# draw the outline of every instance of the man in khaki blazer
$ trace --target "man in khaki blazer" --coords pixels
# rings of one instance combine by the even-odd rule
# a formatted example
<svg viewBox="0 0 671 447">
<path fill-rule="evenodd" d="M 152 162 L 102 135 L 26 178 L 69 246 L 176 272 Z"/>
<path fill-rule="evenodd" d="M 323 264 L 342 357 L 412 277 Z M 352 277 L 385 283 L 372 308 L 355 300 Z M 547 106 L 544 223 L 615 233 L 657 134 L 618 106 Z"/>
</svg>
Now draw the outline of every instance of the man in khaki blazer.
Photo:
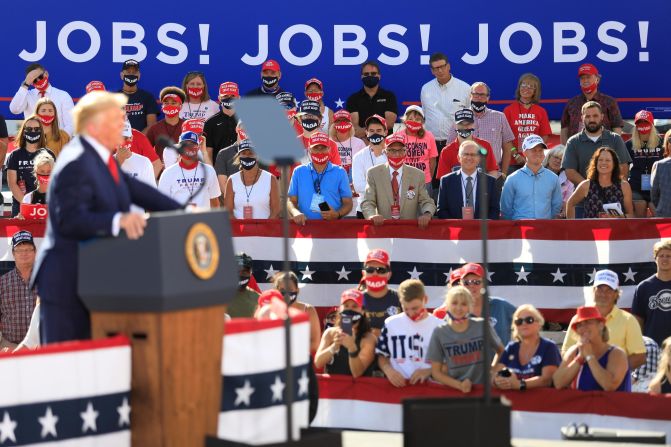
<svg viewBox="0 0 671 447">
<path fill-rule="evenodd" d="M 399 133 L 395 133 L 386 138 L 386 145 L 387 163 L 375 166 L 368 170 L 364 199 L 361 205 L 364 218 L 369 219 L 376 225 L 382 225 L 385 219 L 417 219 L 420 228 L 425 228 L 428 224 L 436 210 L 435 204 L 426 190 L 424 173 L 420 170 L 404 163 L 406 153 L 405 136 Z M 398 194 L 394 193 L 395 184 L 398 185 Z"/>
</svg>

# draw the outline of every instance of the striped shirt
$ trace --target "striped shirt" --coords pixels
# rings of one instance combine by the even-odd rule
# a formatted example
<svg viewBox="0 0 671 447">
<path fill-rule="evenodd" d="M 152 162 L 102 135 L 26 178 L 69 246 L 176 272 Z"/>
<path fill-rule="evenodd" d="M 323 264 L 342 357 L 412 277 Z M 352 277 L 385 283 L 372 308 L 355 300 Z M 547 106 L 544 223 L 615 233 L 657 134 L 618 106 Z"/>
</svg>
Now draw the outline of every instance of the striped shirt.
<svg viewBox="0 0 671 447">
<path fill-rule="evenodd" d="M 29 288 L 29 282 L 23 280 L 17 268 L 12 269 L 12 270 L 0 277 L 0 330 L 4 339 L 16 344 L 20 343 L 25 336 L 28 330 L 33 310 L 36 304 L 36 299 L 37 295 L 34 289 Z"/>
<path fill-rule="evenodd" d="M 424 84 L 421 90 L 421 102 L 425 117 L 425 128 L 431 132 L 436 140 L 452 140 L 447 136 L 449 129 L 454 127 L 454 118 L 455 112 L 461 109 L 470 107 L 470 86 L 463 81 L 452 76 L 450 80 L 445 84 L 440 84 L 436 78 Z"/>
<path fill-rule="evenodd" d="M 515 136 L 511 128 L 505 115 L 501 112 L 487 108 L 484 113 L 479 116 L 475 113 L 475 131 L 472 136 L 485 140 L 490 143 L 495 156 L 497 163 L 501 164 L 502 152 L 502 147 L 504 143 L 515 141 Z M 456 127 L 453 126 L 448 133 L 447 141 L 453 141 L 456 137 Z"/>
</svg>

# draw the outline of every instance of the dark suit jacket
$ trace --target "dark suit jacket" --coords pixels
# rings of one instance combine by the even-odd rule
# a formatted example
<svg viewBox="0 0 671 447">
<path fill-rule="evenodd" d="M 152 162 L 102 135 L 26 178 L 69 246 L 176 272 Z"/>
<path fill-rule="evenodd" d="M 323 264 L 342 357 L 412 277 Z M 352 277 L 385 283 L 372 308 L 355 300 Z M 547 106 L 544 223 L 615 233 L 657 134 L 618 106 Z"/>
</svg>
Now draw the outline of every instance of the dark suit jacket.
<svg viewBox="0 0 671 447">
<path fill-rule="evenodd" d="M 46 343 L 84 337 L 89 330 L 88 314 L 77 294 L 78 243 L 91 238 L 112 236 L 112 224 L 115 213 L 129 211 L 130 204 L 134 203 L 147 210 L 156 211 L 180 209 L 181 205 L 150 186 L 127 175 L 118 167 L 120 178 L 119 184 L 115 183 L 106 165 L 90 143 L 81 137 L 77 137 L 65 147 L 59 156 L 51 177 L 48 193 L 48 218 L 46 234 L 33 269 L 33 278 L 42 301 L 41 316 L 45 317 L 45 311 L 52 312 L 48 322 L 41 318 L 41 334 L 48 333 Z"/>
<path fill-rule="evenodd" d="M 444 176 L 440 180 L 437 209 L 437 217 L 444 219 L 462 219 L 462 208 L 465 204 L 462 192 L 462 178 L 461 171 L 457 171 Z M 495 185 L 496 179 L 490 175 L 486 175 L 487 181 L 487 189 L 489 202 L 488 215 L 488 219 L 499 219 L 500 210 L 499 199 Z M 480 189 L 480 179 L 478 175 L 478 179 L 476 183 L 474 208 L 474 218 L 480 218 L 480 213 L 479 195 Z"/>
</svg>

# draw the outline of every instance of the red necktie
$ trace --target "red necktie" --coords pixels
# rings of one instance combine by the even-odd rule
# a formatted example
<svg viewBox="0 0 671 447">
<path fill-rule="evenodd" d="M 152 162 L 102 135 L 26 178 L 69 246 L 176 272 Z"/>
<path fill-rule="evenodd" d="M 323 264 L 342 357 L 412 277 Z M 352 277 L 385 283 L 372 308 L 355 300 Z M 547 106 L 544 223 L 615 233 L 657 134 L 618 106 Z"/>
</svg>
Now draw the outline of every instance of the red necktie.
<svg viewBox="0 0 671 447">
<path fill-rule="evenodd" d="M 393 171 L 391 185 L 394 197 L 394 203 L 397 204 L 399 203 L 399 185 L 397 177 L 398 177 L 398 171 L 394 170 L 396 171 Z"/>
<path fill-rule="evenodd" d="M 44 90 L 38 90 L 38 92 L 41 98 L 44 98 L 46 94 L 46 91 Z"/>
<path fill-rule="evenodd" d="M 119 184 L 120 179 L 119 178 L 118 166 L 114 157 L 110 154 L 108 161 L 108 168 L 111 175 L 115 182 L 115 183 Z"/>
</svg>

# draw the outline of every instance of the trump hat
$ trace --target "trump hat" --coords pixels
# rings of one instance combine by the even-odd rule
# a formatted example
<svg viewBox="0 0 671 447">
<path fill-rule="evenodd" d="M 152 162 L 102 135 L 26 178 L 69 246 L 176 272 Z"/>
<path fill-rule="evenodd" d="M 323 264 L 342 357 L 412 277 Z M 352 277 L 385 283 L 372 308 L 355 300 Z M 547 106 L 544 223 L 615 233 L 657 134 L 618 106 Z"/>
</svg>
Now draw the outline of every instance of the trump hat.
<svg viewBox="0 0 671 447">
<path fill-rule="evenodd" d="M 346 289 L 341 295 L 341 305 L 350 300 L 355 302 L 359 307 L 363 307 L 364 296 L 362 292 L 356 289 Z"/>
<path fill-rule="evenodd" d="M 534 148 L 539 145 L 542 145 L 544 149 L 547 149 L 547 146 L 543 139 L 539 135 L 531 134 L 526 137 L 523 142 L 522 146 L 523 152 Z"/>
<path fill-rule="evenodd" d="M 239 88 L 236 82 L 223 82 L 219 88 L 219 96 L 228 96 L 239 97 Z"/>
<path fill-rule="evenodd" d="M 611 270 L 605 269 L 596 272 L 594 279 L 594 287 L 598 287 L 600 285 L 608 285 L 612 290 L 617 290 L 619 286 L 619 279 L 617 273 Z"/>
<path fill-rule="evenodd" d="M 480 264 L 474 263 L 468 263 L 461 267 L 461 278 L 462 278 L 469 274 L 474 274 L 480 277 L 484 277 L 485 273 L 484 269 Z"/>
<path fill-rule="evenodd" d="M 390 268 L 390 256 L 388 252 L 382 249 L 374 249 L 369 251 L 365 260 L 364 265 L 372 261 L 378 262 Z"/>
<path fill-rule="evenodd" d="M 12 243 L 12 249 L 15 249 L 19 245 L 25 243 L 31 244 L 31 245 L 35 246 L 33 236 L 29 231 L 25 230 L 21 230 L 17 232 L 12 236 L 11 245 Z"/>
<path fill-rule="evenodd" d="M 264 70 L 281 71 L 279 63 L 275 60 L 269 59 L 262 64 L 262 71 Z"/>
<path fill-rule="evenodd" d="M 645 121 L 652 125 L 654 125 L 654 117 L 652 113 L 646 110 L 640 110 L 635 116 L 634 122 L 643 121 Z"/>
<path fill-rule="evenodd" d="M 316 133 L 309 137 L 308 147 L 312 148 L 313 147 L 320 145 L 327 146 L 328 148 L 330 140 L 328 136 L 325 133 L 321 132 L 316 132 Z"/>
<path fill-rule="evenodd" d="M 581 65 L 578 70 L 578 77 L 579 77 L 583 75 L 599 75 L 598 69 L 592 64 L 587 63 Z"/>
</svg>

